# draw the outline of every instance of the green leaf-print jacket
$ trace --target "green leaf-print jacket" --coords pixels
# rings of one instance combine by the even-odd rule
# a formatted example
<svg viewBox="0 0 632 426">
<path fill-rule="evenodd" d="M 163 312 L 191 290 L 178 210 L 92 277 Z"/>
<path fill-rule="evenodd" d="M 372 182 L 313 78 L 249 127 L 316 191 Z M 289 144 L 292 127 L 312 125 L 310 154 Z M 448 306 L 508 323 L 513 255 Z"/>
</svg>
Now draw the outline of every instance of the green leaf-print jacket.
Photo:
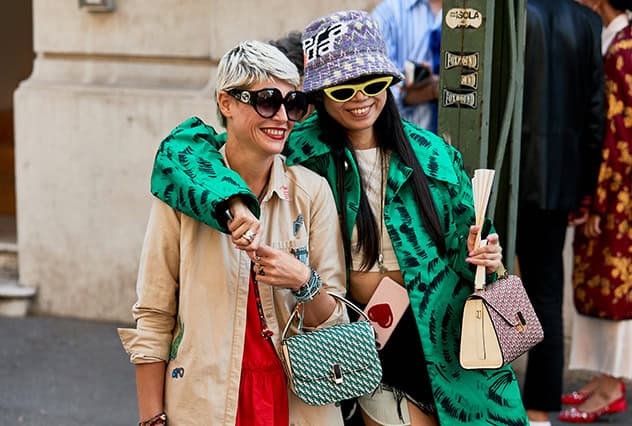
<svg viewBox="0 0 632 426">
<path fill-rule="evenodd" d="M 460 367 L 458 359 L 462 312 L 465 300 L 472 290 L 473 270 L 465 261 L 469 227 L 474 221 L 473 199 L 470 179 L 464 170 L 460 153 L 434 134 L 404 121 L 405 130 L 422 168 L 428 177 L 428 182 L 444 231 L 447 253 L 441 257 L 422 224 L 409 180 L 412 170 L 403 164 L 396 154 L 391 155 L 385 200 L 384 220 L 407 288 L 421 339 L 441 425 L 526 425 L 527 421 L 516 377 L 510 367 L 493 370 L 465 370 Z M 228 197 L 241 194 L 254 214 L 259 216 L 256 198 L 238 175 L 225 167 L 217 149 L 225 140 L 224 135 L 217 135 L 213 129 L 194 116 L 174 129 L 161 144 L 156 157 L 152 178 L 152 193 L 173 207 L 215 228 L 227 232 L 223 215 Z M 286 143 L 287 165 L 300 164 L 324 176 L 330 184 L 339 210 L 344 207 L 347 212 L 347 226 L 350 236 L 356 219 L 359 200 L 360 176 L 351 155 L 347 152 L 348 167 L 345 175 L 346 205 L 341 206 L 335 183 L 335 173 L 330 148 L 320 140 L 317 114 L 296 126 Z"/>
</svg>

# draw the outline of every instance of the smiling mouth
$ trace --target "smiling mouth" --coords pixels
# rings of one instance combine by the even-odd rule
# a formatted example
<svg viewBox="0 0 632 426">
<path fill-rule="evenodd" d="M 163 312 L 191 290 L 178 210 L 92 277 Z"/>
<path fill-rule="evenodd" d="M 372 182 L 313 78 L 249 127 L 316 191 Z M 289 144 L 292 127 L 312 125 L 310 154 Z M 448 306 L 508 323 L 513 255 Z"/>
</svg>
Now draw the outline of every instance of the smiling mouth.
<svg viewBox="0 0 632 426">
<path fill-rule="evenodd" d="M 285 130 L 281 129 L 261 129 L 262 132 L 273 137 L 277 138 L 282 136 L 285 134 Z"/>
<path fill-rule="evenodd" d="M 262 131 L 263 132 L 269 136 L 270 136 L 276 139 L 283 138 L 285 134 L 286 130 L 285 129 L 281 129 L 263 128 Z"/>
<path fill-rule="evenodd" d="M 362 116 L 366 114 L 369 110 L 371 107 L 371 105 L 363 107 L 351 109 L 348 110 L 352 115 L 357 116 Z"/>
</svg>

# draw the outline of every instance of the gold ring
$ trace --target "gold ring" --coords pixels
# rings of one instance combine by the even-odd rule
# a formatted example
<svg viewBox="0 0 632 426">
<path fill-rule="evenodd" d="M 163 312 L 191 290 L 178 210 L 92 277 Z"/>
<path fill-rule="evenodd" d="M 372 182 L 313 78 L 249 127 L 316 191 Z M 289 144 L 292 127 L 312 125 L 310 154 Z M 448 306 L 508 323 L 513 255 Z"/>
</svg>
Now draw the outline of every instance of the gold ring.
<svg viewBox="0 0 632 426">
<path fill-rule="evenodd" d="M 260 266 L 259 269 L 258 274 L 264 276 L 265 274 L 264 267 L 262 266 Z"/>
</svg>

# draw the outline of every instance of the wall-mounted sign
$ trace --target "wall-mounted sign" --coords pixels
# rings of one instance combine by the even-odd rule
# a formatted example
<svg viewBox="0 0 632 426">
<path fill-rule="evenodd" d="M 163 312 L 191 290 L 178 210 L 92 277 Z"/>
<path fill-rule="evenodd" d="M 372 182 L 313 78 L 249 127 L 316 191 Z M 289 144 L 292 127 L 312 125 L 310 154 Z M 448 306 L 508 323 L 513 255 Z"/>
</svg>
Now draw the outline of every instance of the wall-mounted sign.
<svg viewBox="0 0 632 426">
<path fill-rule="evenodd" d="M 454 8 L 447 11 L 445 18 L 446 25 L 451 29 L 460 28 L 471 28 L 478 29 L 482 24 L 482 14 L 478 10 L 470 8 Z"/>
<path fill-rule="evenodd" d="M 479 52 L 468 54 L 462 55 L 455 53 L 446 51 L 445 56 L 445 69 L 450 69 L 459 66 L 461 66 L 475 70 L 478 70 L 479 62 Z"/>
<path fill-rule="evenodd" d="M 79 8 L 91 13 L 98 12 L 113 12 L 115 8 L 114 0 L 79 0 Z"/>
<path fill-rule="evenodd" d="M 461 86 L 465 86 L 470 88 L 477 89 L 478 87 L 478 75 L 477 71 L 472 73 L 466 74 L 462 74 L 460 80 Z"/>
<path fill-rule="evenodd" d="M 456 93 L 451 91 L 447 89 L 444 89 L 442 98 L 444 107 L 456 107 L 462 105 L 471 108 L 476 108 L 476 92 L 460 93 Z"/>
</svg>

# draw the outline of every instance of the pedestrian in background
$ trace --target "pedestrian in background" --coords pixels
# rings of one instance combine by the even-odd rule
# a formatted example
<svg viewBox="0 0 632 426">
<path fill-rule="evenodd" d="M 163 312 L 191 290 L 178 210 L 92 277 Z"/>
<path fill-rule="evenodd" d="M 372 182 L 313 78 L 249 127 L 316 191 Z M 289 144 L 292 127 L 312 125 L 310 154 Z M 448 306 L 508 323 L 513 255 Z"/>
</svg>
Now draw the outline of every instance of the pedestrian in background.
<svg viewBox="0 0 632 426">
<path fill-rule="evenodd" d="M 301 87 L 302 87 L 304 68 L 304 64 L 302 42 L 302 33 L 299 31 L 291 31 L 279 39 L 269 41 L 270 44 L 278 48 L 281 52 L 285 54 L 290 61 L 296 66 L 301 78 Z M 310 102 L 308 109 L 304 117 L 297 121 L 303 121 L 313 112 L 314 108 L 313 103 Z"/>
<path fill-rule="evenodd" d="M 600 46 L 601 22 L 596 14 L 573 0 L 527 0 L 527 29 L 524 86 L 524 101 L 520 173 L 519 212 L 517 226 L 517 253 L 523 282 L 544 330 L 544 340 L 529 352 L 523 389 L 524 403 L 532 425 L 547 425 L 549 412 L 560 411 L 563 379 L 564 351 L 562 312 L 564 275 L 562 255 L 569 213 L 577 210 L 581 200 L 594 193 L 603 131 L 603 65 Z"/>
<path fill-rule="evenodd" d="M 586 209 L 585 222 L 577 226 L 575 234 L 573 282 L 574 300 L 577 312 L 573 319 L 569 368 L 592 371 L 599 373 L 577 391 L 562 396 L 562 403 L 574 405 L 559 415 L 560 420 L 571 422 L 594 422 L 603 415 L 627 410 L 623 378 L 632 379 L 632 122 L 629 117 L 632 106 L 632 29 L 626 9 L 632 9 L 632 0 L 582 0 L 582 3 L 596 11 L 603 20 L 602 47 L 604 62 L 606 99 L 605 127 L 601 165 L 595 194 L 585 202 Z"/>
<path fill-rule="evenodd" d="M 227 205 L 222 208 L 222 222 L 233 234 L 227 235 L 175 210 L 163 201 L 154 199 L 142 254 L 137 285 L 138 299 L 133 307 L 136 329 L 119 329 L 120 338 L 135 367 L 141 426 L 165 425 L 167 415 L 170 425 L 236 425 L 240 426 L 304 424 L 342 425 L 341 410 L 333 405 L 310 407 L 289 391 L 286 377 L 278 355 L 283 328 L 296 304 L 305 303 L 305 327 L 316 328 L 347 320 L 346 311 L 328 292 L 344 295 L 345 289 L 344 255 L 333 196 L 325 179 L 300 166 L 287 167 L 281 152 L 294 122 L 303 117 L 307 109 L 307 96 L 296 89 L 301 82 L 296 67 L 277 49 L 265 43 L 251 41 L 240 43 L 219 61 L 216 83 L 216 100 L 221 119 L 227 130 L 220 157 L 228 168 L 218 177 L 223 184 L 201 188 L 202 193 L 218 195 L 231 190 L 229 171 L 244 181 L 248 190 L 257 195 L 255 201 L 262 214 L 262 221 L 252 225 L 239 219 L 238 208 L 233 208 L 234 220 L 225 216 Z M 218 135 L 210 127 L 205 134 L 196 131 L 205 124 L 195 117 L 178 126 L 169 137 L 203 137 L 206 145 Z M 208 164 L 209 158 L 201 157 L 200 163 Z"/>
<path fill-rule="evenodd" d="M 386 49 L 389 57 L 399 70 L 403 73 L 406 61 L 428 68 L 427 78 L 422 81 L 408 85 L 403 83 L 395 85 L 391 88 L 403 118 L 423 128 L 437 133 L 437 122 L 439 83 L 440 49 L 442 14 L 442 0 L 384 0 L 372 11 L 372 17 L 378 22 L 386 43 Z"/>
<path fill-rule="evenodd" d="M 302 80 L 304 70 L 304 65 L 302 44 L 301 40 L 303 34 L 299 31 L 290 31 L 284 36 L 274 40 L 270 40 L 268 43 L 280 50 L 297 68 L 297 69 Z"/>
</svg>

